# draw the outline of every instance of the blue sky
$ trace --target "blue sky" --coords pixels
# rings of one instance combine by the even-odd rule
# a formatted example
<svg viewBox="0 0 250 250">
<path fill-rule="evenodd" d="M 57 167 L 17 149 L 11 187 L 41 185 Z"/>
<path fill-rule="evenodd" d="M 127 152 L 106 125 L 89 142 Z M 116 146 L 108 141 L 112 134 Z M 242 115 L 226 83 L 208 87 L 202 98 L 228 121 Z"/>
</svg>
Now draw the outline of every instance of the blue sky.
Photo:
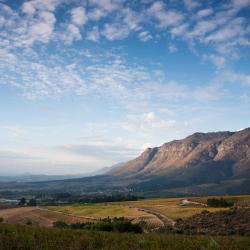
<svg viewBox="0 0 250 250">
<path fill-rule="evenodd" d="M 47 174 L 72 174 L 89 172 L 133 158 L 149 146 L 157 146 L 173 139 L 179 139 L 197 131 L 205 132 L 227 130 L 235 131 L 249 126 L 250 117 L 250 0 L 211 1 L 179 0 L 158 1 L 146 0 L 135 1 L 109 0 L 46 0 L 18 1 L 0 0 L 0 146 L 0 174 L 40 173 Z"/>
</svg>

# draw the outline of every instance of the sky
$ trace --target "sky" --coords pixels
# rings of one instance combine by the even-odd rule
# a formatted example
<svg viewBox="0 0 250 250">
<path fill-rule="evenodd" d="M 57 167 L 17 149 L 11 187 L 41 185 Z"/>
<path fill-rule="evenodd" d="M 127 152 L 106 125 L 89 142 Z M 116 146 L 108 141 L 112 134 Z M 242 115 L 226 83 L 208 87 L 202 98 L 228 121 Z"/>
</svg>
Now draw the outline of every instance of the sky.
<svg viewBox="0 0 250 250">
<path fill-rule="evenodd" d="M 195 132 L 224 131 L 236 131 L 250 126 L 250 0 L 208 1 L 188 0 L 63 0 L 0 0 L 0 174 L 77 174 L 90 172 L 134 158 L 147 148 L 157 146 L 174 139 L 180 139 Z"/>
</svg>

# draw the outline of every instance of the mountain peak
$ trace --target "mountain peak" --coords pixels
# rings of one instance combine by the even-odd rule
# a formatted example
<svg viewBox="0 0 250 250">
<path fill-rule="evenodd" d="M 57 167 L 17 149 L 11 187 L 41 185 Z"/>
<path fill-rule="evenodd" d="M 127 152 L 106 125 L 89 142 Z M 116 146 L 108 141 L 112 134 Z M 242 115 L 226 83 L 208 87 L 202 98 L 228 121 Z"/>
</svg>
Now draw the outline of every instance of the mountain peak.
<svg viewBox="0 0 250 250">
<path fill-rule="evenodd" d="M 250 128 L 248 128 L 238 132 L 231 132 L 227 131 L 221 132 L 213 132 L 205 133 L 197 132 L 181 140 L 176 140 L 166 143 L 159 147 L 151 148 L 147 148 L 140 156 L 135 159 L 123 164 L 122 166 L 114 169 L 109 173 L 113 175 L 134 176 L 160 175 L 173 170 L 201 166 L 205 164 L 213 164 L 215 165 L 222 161 L 229 162 L 234 162 L 232 169 L 238 171 L 239 162 L 245 161 L 249 162 L 250 156 L 248 159 L 249 152 L 248 147 L 250 147 Z M 233 149 L 237 151 L 232 152 Z"/>
</svg>

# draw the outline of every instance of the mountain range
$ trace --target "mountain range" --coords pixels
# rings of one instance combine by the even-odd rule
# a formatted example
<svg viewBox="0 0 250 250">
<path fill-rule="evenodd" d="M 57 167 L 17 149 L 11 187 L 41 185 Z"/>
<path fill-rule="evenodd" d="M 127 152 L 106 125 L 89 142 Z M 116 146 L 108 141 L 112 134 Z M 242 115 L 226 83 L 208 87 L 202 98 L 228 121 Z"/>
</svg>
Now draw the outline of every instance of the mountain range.
<svg viewBox="0 0 250 250">
<path fill-rule="evenodd" d="M 232 132 L 195 133 L 181 140 L 175 140 L 164 144 L 158 147 L 146 149 L 141 155 L 134 159 L 124 163 L 118 164 L 112 167 L 102 169 L 97 176 L 81 177 L 74 179 L 51 181 L 18 183 L 14 185 L 1 184 L 0 191 L 15 187 L 15 190 L 43 190 L 61 192 L 61 190 L 72 192 L 82 192 L 86 193 L 97 192 L 105 193 L 122 192 L 132 192 L 136 194 L 147 196 L 161 196 L 224 194 L 245 194 L 250 193 L 250 127 L 240 131 Z"/>
<path fill-rule="evenodd" d="M 220 192 L 225 193 L 250 192 L 250 128 L 236 132 L 195 133 L 181 140 L 176 140 L 166 143 L 159 147 L 149 148 L 142 153 L 139 157 L 111 170 L 107 174 L 120 178 L 139 179 L 139 183 L 130 185 L 136 191 L 168 190 L 174 192 L 201 193 L 199 192 L 212 193 Z"/>
</svg>

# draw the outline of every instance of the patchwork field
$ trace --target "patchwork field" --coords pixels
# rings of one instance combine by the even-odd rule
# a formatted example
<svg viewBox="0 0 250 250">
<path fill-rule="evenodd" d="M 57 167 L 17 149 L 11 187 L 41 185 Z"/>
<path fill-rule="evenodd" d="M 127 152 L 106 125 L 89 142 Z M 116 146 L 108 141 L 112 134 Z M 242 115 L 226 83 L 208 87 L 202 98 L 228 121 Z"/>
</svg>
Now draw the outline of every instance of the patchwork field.
<svg viewBox="0 0 250 250">
<path fill-rule="evenodd" d="M 55 221 L 63 221 L 67 223 L 93 221 L 108 217 L 124 217 L 134 222 L 144 222 L 149 231 L 167 225 L 174 225 L 176 220 L 180 218 L 184 219 L 192 216 L 205 210 L 212 212 L 226 210 L 229 208 L 215 208 L 206 206 L 206 200 L 212 197 L 193 197 L 184 199 L 180 198 L 151 199 L 147 199 L 136 201 L 131 201 L 95 204 L 77 204 L 52 206 L 30 207 L 24 207 L 4 209 L 0 209 L 0 215 L 4 220 L 5 223 L 14 224 L 30 224 L 40 226 L 51 227 Z M 250 196 L 224 196 L 225 199 L 229 199 L 239 203 L 250 201 Z"/>
<path fill-rule="evenodd" d="M 45 208 L 52 211 L 58 211 L 70 215 L 74 215 L 90 217 L 94 219 L 98 219 L 108 217 L 125 217 L 137 222 L 143 221 L 147 223 L 150 229 L 155 228 L 168 224 L 174 224 L 177 219 L 182 218 L 186 218 L 190 217 L 195 214 L 200 213 L 205 210 L 210 212 L 214 212 L 223 210 L 227 210 L 229 208 L 217 208 L 207 207 L 205 203 L 207 198 L 190 198 L 187 203 L 183 203 L 183 201 L 187 201 L 187 199 L 179 198 L 152 199 L 148 199 L 136 201 L 115 202 L 111 203 L 99 204 L 85 204 L 81 205 L 77 204 L 73 205 L 57 206 L 50 206 Z M 239 200 L 249 199 L 250 197 L 246 196 L 247 197 L 236 198 Z"/>
</svg>

